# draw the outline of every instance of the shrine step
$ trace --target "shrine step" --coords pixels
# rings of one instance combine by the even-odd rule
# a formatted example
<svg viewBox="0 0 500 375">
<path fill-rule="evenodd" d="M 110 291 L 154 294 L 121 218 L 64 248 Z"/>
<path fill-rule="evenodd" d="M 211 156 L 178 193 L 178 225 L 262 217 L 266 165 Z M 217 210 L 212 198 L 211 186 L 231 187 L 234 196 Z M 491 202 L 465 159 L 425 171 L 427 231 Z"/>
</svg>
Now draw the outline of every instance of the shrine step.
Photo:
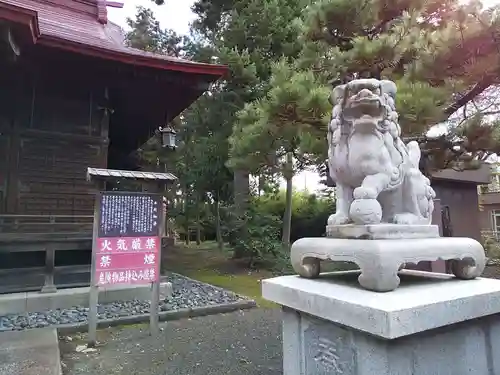
<svg viewBox="0 0 500 375">
<path fill-rule="evenodd" d="M 9 332 L 0 333 L 0 375 L 61 375 L 60 353 L 59 349 L 57 331 L 56 329 L 33 329 L 33 330 Z"/>
</svg>

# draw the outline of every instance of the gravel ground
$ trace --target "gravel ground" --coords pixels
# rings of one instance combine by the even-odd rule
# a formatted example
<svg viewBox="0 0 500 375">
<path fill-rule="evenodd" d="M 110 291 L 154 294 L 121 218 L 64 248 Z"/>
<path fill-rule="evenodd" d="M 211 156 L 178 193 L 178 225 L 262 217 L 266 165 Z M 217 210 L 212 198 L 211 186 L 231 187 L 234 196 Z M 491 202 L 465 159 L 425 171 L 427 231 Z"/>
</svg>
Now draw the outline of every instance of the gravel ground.
<svg viewBox="0 0 500 375">
<path fill-rule="evenodd" d="M 177 274 L 170 274 L 166 279 L 173 284 L 173 294 L 172 298 L 160 301 L 159 311 L 166 311 L 226 303 L 238 301 L 245 298 L 217 287 L 187 278 Z M 22 330 L 32 328 L 41 328 L 61 324 L 69 324 L 87 321 L 88 308 L 79 306 L 68 309 L 60 309 L 19 315 L 15 314 L 12 315 L 0 316 L 0 331 Z M 150 301 L 131 300 L 133 301 L 122 301 L 109 304 L 98 305 L 98 313 L 99 319 L 109 319 L 120 317 L 137 315 L 149 313 Z"/>
<path fill-rule="evenodd" d="M 187 375 L 281 375 L 282 369 L 281 313 L 279 309 L 254 309 L 252 310 L 174 321 L 162 325 L 163 330 L 159 337 L 154 338 L 149 335 L 147 325 L 116 328 L 99 331 L 98 340 L 102 341 L 95 352 L 85 353 L 77 352 L 77 347 L 85 343 L 85 336 L 79 335 L 60 340 L 63 375 L 70 375 Z"/>
</svg>

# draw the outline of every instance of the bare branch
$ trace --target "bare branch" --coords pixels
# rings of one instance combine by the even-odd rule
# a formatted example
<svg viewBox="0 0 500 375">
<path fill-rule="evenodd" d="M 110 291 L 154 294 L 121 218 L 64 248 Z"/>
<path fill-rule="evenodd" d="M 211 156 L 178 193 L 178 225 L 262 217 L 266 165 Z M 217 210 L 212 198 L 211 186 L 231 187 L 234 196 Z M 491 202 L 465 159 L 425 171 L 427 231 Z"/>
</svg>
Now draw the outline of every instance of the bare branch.
<svg viewBox="0 0 500 375">
<path fill-rule="evenodd" d="M 495 82 L 491 74 L 484 77 L 477 83 L 467 92 L 459 98 L 452 104 L 446 108 L 445 107 L 444 114 L 448 117 L 450 116 L 466 104 L 471 101 L 484 91 Z"/>
</svg>

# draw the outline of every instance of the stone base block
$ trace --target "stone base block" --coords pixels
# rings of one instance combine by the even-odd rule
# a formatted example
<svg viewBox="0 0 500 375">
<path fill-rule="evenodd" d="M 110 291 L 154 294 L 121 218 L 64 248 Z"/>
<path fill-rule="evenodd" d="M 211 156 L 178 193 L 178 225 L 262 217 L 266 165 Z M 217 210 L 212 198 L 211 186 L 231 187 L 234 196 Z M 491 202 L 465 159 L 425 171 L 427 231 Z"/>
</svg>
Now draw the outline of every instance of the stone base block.
<svg viewBox="0 0 500 375">
<path fill-rule="evenodd" d="M 326 236 L 332 238 L 359 239 L 405 239 L 428 238 L 436 238 L 440 236 L 439 231 L 439 227 L 436 225 L 412 225 L 390 224 L 360 225 L 349 224 L 345 225 L 328 225 L 326 228 Z"/>
<path fill-rule="evenodd" d="M 82 288 L 71 288 L 58 290 L 54 293 L 45 293 L 35 292 L 4 294 L 0 296 L 0 315 L 17 314 L 22 314 L 30 312 L 38 312 L 48 310 L 70 308 L 76 306 L 81 306 L 88 307 L 90 287 L 84 287 Z M 118 286 L 107 288 L 101 288 L 99 294 L 99 303 L 103 304 L 134 299 L 141 300 L 151 300 L 151 285 L 134 285 L 132 286 Z M 173 291 L 171 282 L 162 282 L 160 285 L 160 299 L 171 298 Z"/>
<path fill-rule="evenodd" d="M 288 276 L 263 281 L 263 297 L 283 306 L 283 333 L 284 375 L 404 375 L 500 375 L 500 280 L 480 279 L 468 281 L 458 280 L 449 275 L 435 274 L 416 271 L 401 271 L 401 287 L 392 293 L 378 294 L 359 288 L 356 281 L 357 273 L 352 271 L 325 276 L 317 280 Z"/>
<path fill-rule="evenodd" d="M 291 250 L 291 260 L 293 268 L 300 276 L 308 278 L 317 278 L 320 273 L 320 261 L 324 260 L 348 262 L 354 262 L 360 267 L 361 273 L 358 280 L 360 285 L 369 290 L 381 292 L 391 291 L 397 288 L 400 282 L 398 273 L 405 264 L 416 264 L 422 261 L 453 260 L 451 268 L 456 277 L 462 279 L 473 279 L 481 275 L 485 267 L 486 261 L 484 250 L 481 244 L 475 240 L 470 238 L 446 237 L 432 238 L 367 240 L 357 239 L 329 238 L 323 237 L 319 238 L 301 238 L 293 244 Z"/>
</svg>

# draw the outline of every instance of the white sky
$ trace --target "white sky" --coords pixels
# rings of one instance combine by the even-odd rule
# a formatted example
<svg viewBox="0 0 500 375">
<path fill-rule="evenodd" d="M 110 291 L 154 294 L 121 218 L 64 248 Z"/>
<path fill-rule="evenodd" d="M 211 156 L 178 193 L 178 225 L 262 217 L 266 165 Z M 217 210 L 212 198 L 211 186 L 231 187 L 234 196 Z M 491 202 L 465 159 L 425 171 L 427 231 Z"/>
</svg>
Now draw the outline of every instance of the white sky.
<svg viewBox="0 0 500 375">
<path fill-rule="evenodd" d="M 157 19 L 163 27 L 172 29 L 179 33 L 186 34 L 189 30 L 189 23 L 195 18 L 190 9 L 195 0 L 165 0 L 165 4 L 161 6 L 155 5 L 154 1 L 148 0 L 122 0 L 125 6 L 121 9 L 108 7 L 108 17 L 112 22 L 116 23 L 125 28 L 127 17 L 134 18 L 137 6 L 141 6 L 153 10 Z"/>
<path fill-rule="evenodd" d="M 126 29 L 126 21 L 127 17 L 134 18 L 137 6 L 143 6 L 153 10 L 157 19 L 163 28 L 169 28 L 174 30 L 179 33 L 184 34 L 188 33 L 189 29 L 189 25 L 195 18 L 190 9 L 195 0 L 165 0 L 165 4 L 161 6 L 156 6 L 152 0 L 124 0 L 124 6 L 122 9 L 112 8 L 108 8 L 108 19 Z M 320 179 L 319 175 L 314 172 L 306 171 L 296 176 L 293 179 L 294 187 L 298 190 L 308 189 L 310 191 L 314 191 L 322 187 L 319 183 Z M 500 2 L 500 0 L 483 0 L 484 6 L 490 6 Z"/>
</svg>

